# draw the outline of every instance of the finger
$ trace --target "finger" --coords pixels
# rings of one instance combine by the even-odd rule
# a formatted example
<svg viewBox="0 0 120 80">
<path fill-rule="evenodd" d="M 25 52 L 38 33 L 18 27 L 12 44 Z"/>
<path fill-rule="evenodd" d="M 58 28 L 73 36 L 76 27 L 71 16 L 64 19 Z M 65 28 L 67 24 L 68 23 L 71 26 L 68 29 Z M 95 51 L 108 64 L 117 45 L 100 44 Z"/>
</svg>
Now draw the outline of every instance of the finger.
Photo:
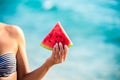
<svg viewBox="0 0 120 80">
<path fill-rule="evenodd" d="M 64 45 L 65 54 L 66 53 L 68 53 L 68 49 L 67 45 Z"/>
<path fill-rule="evenodd" d="M 58 51 L 59 51 L 58 47 L 58 43 L 56 43 L 55 46 L 55 59 L 59 58 L 58 57 Z"/>
<path fill-rule="evenodd" d="M 66 44 L 64 47 L 64 61 L 66 59 L 68 52 L 68 48 Z"/>
<path fill-rule="evenodd" d="M 58 59 L 57 52 L 57 45 L 58 47 L 57 43 L 56 43 L 53 48 L 52 55 L 54 59 L 54 61 L 55 65 L 58 61 L 58 60 L 57 57 Z"/>
<path fill-rule="evenodd" d="M 56 45 L 54 45 L 52 52 L 54 55 L 56 50 L 56 48 L 55 50 Z"/>
<path fill-rule="evenodd" d="M 61 54 L 63 50 L 63 46 L 61 42 L 59 44 L 60 52 Z"/>
<path fill-rule="evenodd" d="M 52 57 L 53 55 L 55 59 L 56 58 L 55 51 L 56 53 L 55 48 L 56 45 L 54 45 L 52 52 Z"/>
<path fill-rule="evenodd" d="M 60 50 L 59 54 L 60 58 L 60 62 L 63 62 L 64 51 L 62 43 L 60 41 L 59 46 Z"/>
<path fill-rule="evenodd" d="M 56 43 L 55 50 L 56 59 L 59 60 L 60 56 L 59 55 L 59 47 L 58 43 Z"/>
<path fill-rule="evenodd" d="M 58 53 L 59 51 L 58 43 L 56 43 L 55 46 L 55 52 Z"/>
</svg>

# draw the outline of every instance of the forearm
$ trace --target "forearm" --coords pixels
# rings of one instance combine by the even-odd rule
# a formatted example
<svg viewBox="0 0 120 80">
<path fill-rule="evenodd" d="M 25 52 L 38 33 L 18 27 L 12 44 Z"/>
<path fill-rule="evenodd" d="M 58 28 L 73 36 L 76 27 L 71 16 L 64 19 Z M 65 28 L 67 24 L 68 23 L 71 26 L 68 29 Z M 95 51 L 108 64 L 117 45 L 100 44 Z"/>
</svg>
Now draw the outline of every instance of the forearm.
<svg viewBox="0 0 120 80">
<path fill-rule="evenodd" d="M 65 44 L 64 49 L 61 43 L 58 44 L 60 45 L 56 44 L 53 49 L 52 54 L 45 62 L 42 66 L 35 70 L 31 72 L 26 74 L 22 79 L 23 80 L 41 80 L 45 75 L 48 71 L 53 65 L 61 63 L 65 61 L 68 49 L 66 45 Z"/>
<path fill-rule="evenodd" d="M 54 65 L 48 61 L 46 61 L 42 66 L 35 70 L 27 74 L 23 77 L 23 80 L 41 80 L 52 66 Z"/>
</svg>

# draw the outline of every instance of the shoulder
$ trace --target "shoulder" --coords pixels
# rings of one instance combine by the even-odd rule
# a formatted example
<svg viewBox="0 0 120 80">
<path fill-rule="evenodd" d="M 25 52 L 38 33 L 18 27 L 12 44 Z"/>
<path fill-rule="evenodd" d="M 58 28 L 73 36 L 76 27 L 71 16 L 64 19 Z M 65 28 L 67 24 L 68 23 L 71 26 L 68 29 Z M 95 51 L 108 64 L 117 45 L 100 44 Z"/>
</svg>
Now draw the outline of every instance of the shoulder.
<svg viewBox="0 0 120 80">
<path fill-rule="evenodd" d="M 23 31 L 19 26 L 15 25 L 6 25 L 5 27 L 6 31 L 10 34 L 9 35 L 15 38 L 19 38 L 24 37 L 24 35 Z"/>
</svg>

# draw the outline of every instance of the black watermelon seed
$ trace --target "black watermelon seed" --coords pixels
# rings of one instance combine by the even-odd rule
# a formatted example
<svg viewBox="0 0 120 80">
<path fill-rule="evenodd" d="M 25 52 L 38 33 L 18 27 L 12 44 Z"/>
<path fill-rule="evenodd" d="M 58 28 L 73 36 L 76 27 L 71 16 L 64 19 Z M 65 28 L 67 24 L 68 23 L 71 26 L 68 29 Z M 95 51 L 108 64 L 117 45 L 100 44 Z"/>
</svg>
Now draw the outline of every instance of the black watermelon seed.
<svg viewBox="0 0 120 80">
<path fill-rule="evenodd" d="M 62 36 L 59 37 L 62 38 Z"/>
<path fill-rule="evenodd" d="M 56 43 L 57 43 L 56 39 L 55 42 Z"/>
<path fill-rule="evenodd" d="M 51 42 L 51 40 L 48 41 Z"/>
</svg>

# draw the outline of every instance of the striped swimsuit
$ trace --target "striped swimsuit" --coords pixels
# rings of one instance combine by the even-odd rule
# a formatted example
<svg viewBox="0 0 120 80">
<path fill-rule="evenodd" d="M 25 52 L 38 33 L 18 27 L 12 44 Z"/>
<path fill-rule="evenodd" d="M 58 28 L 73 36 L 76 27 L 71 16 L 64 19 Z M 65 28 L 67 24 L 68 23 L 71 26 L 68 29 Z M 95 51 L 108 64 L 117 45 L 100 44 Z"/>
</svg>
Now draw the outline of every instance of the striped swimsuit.
<svg viewBox="0 0 120 80">
<path fill-rule="evenodd" d="M 14 54 L 12 53 L 8 53 L 6 54 L 5 54 L 1 56 L 0 57 L 0 77 L 7 77 L 11 74 L 16 71 L 16 59 Z"/>
</svg>

